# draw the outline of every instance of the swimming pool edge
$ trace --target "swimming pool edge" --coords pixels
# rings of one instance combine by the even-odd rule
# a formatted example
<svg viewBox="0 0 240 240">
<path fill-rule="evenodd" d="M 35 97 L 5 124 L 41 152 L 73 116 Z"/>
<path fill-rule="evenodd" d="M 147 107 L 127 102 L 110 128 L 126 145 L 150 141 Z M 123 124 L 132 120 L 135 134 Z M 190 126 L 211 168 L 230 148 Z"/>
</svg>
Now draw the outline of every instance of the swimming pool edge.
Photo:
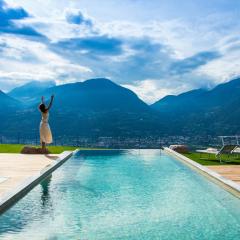
<svg viewBox="0 0 240 240">
<path fill-rule="evenodd" d="M 30 177 L 23 182 L 11 191 L 9 192 L 1 198 L 0 199 L 0 215 L 6 211 L 19 200 L 22 198 L 43 180 L 56 170 L 58 168 L 72 156 L 77 152 L 80 150 L 78 149 L 77 149 L 73 151 L 65 151 L 61 153 L 57 159 L 51 164 L 37 173 L 37 174 Z"/>
<path fill-rule="evenodd" d="M 165 146 L 164 151 L 167 153 L 173 156 L 190 167 L 197 171 L 208 178 L 212 181 L 219 185 L 232 194 L 237 197 L 240 198 L 240 185 L 237 184 L 231 180 L 227 179 L 219 174 L 204 166 L 188 158 L 177 152 L 166 147 Z"/>
</svg>

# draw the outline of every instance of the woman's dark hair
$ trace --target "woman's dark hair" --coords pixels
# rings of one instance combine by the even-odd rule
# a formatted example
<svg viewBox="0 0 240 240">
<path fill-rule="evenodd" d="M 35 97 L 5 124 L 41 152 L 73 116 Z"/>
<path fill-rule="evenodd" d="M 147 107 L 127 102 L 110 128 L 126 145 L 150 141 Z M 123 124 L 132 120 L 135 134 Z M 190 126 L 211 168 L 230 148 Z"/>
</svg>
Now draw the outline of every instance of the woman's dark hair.
<svg viewBox="0 0 240 240">
<path fill-rule="evenodd" d="M 39 110 L 44 113 L 46 113 L 47 110 L 45 104 L 43 103 L 42 102 L 39 106 Z"/>
</svg>

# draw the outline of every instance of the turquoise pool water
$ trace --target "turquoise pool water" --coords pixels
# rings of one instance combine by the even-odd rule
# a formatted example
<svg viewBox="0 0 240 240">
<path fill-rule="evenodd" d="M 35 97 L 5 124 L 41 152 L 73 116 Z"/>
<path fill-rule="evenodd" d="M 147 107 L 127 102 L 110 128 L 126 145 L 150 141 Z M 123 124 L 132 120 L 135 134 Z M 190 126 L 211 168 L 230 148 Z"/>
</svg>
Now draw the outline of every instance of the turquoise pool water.
<svg viewBox="0 0 240 240">
<path fill-rule="evenodd" d="M 70 159 L 48 179 L 34 189 L 14 206 L 0 217 L 0 239 L 45 239 L 49 240 L 68 239 L 91 240 L 125 239 L 148 240 L 156 239 L 179 240 L 203 240 L 240 239 L 240 200 L 236 198 L 218 186 L 172 157 L 164 154 L 160 155 L 160 150 L 144 150 L 116 151 L 82 151 Z"/>
</svg>

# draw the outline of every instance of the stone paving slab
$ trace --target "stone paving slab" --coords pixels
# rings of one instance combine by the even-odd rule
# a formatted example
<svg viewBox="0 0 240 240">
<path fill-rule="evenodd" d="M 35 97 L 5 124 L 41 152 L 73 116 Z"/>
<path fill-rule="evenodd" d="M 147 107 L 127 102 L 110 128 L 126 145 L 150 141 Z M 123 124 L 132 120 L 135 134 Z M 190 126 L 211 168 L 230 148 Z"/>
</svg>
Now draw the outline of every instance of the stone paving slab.
<svg viewBox="0 0 240 240">
<path fill-rule="evenodd" d="M 217 166 L 208 166 L 208 168 L 216 172 L 222 176 L 235 182 L 238 184 L 240 184 L 240 165 L 219 165 Z"/>
<path fill-rule="evenodd" d="M 58 157 L 58 155 L 56 154 L 47 155 L 13 154 L 0 154 L 0 179 L 4 179 L 6 180 L 0 182 L 0 198 L 4 195 L 9 191 L 13 189 L 19 185 L 23 182 L 28 178 L 34 175 L 53 163 Z"/>
</svg>

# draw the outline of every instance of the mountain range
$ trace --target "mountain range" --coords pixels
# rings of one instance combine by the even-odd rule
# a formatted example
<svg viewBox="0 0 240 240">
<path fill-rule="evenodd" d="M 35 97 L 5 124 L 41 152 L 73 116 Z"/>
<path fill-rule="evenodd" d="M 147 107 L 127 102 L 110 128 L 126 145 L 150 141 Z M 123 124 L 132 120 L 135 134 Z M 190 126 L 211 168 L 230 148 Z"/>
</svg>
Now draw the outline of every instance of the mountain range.
<svg viewBox="0 0 240 240">
<path fill-rule="evenodd" d="M 11 117 L 12 120 L 0 125 L 2 129 L 11 129 L 10 135 L 19 132 L 29 135 L 38 133 L 40 115 L 37 109 L 41 96 L 45 96 L 48 100 L 53 93 L 55 95 L 54 106 L 51 111 L 50 121 L 51 127 L 55 135 L 68 136 L 121 136 L 145 136 L 153 133 L 160 134 L 163 128 L 161 124 L 159 116 L 148 105 L 138 98 L 138 96 L 130 90 L 120 86 L 107 79 L 102 78 L 98 79 L 93 79 L 82 82 L 73 83 L 56 86 L 46 87 L 40 91 L 34 91 L 36 95 L 31 95 L 30 101 L 26 101 L 29 95 L 25 85 L 15 90 L 13 90 L 8 94 L 15 97 L 21 107 L 17 107 L 15 117 Z M 29 85 L 37 87 L 38 83 L 36 82 Z"/>
<path fill-rule="evenodd" d="M 178 134 L 195 135 L 193 134 L 202 135 L 232 135 L 239 134 L 240 130 L 240 79 L 236 79 L 226 83 L 221 84 L 210 90 L 206 90 L 200 89 L 191 91 L 175 96 L 168 96 L 153 104 L 151 107 L 159 112 L 159 114 L 164 114 L 164 117 L 168 119 L 170 125 L 179 127 L 178 131 L 173 128 Z"/>
<path fill-rule="evenodd" d="M 218 86 L 210 90 L 199 89 L 190 91 L 176 96 L 166 96 L 155 103 L 151 105 L 146 104 L 134 93 L 130 90 L 118 85 L 108 79 L 100 78 L 87 80 L 83 82 L 72 83 L 56 86 L 54 82 L 45 82 L 45 83 L 34 81 L 14 89 L 8 93 L 0 92 L 0 103 L 6 111 L 1 112 L 3 121 L 0 124 L 0 134 L 7 135 L 9 134 L 14 135 L 20 132 L 27 136 L 38 133 L 40 115 L 37 109 L 41 96 L 45 96 L 47 100 L 53 93 L 55 96 L 54 104 L 51 111 L 50 122 L 54 134 L 60 136 L 121 136 L 130 137 L 179 135 L 188 136 L 198 135 L 202 136 L 211 135 L 213 136 L 225 134 L 239 134 L 240 130 L 240 79 L 236 79 Z"/>
<path fill-rule="evenodd" d="M 48 88 L 56 86 L 56 83 L 53 81 L 46 81 L 42 82 L 38 81 L 32 81 L 22 86 L 15 88 L 7 94 L 10 96 L 21 101 L 25 103 L 23 104 L 31 105 L 39 94 Z"/>
</svg>

